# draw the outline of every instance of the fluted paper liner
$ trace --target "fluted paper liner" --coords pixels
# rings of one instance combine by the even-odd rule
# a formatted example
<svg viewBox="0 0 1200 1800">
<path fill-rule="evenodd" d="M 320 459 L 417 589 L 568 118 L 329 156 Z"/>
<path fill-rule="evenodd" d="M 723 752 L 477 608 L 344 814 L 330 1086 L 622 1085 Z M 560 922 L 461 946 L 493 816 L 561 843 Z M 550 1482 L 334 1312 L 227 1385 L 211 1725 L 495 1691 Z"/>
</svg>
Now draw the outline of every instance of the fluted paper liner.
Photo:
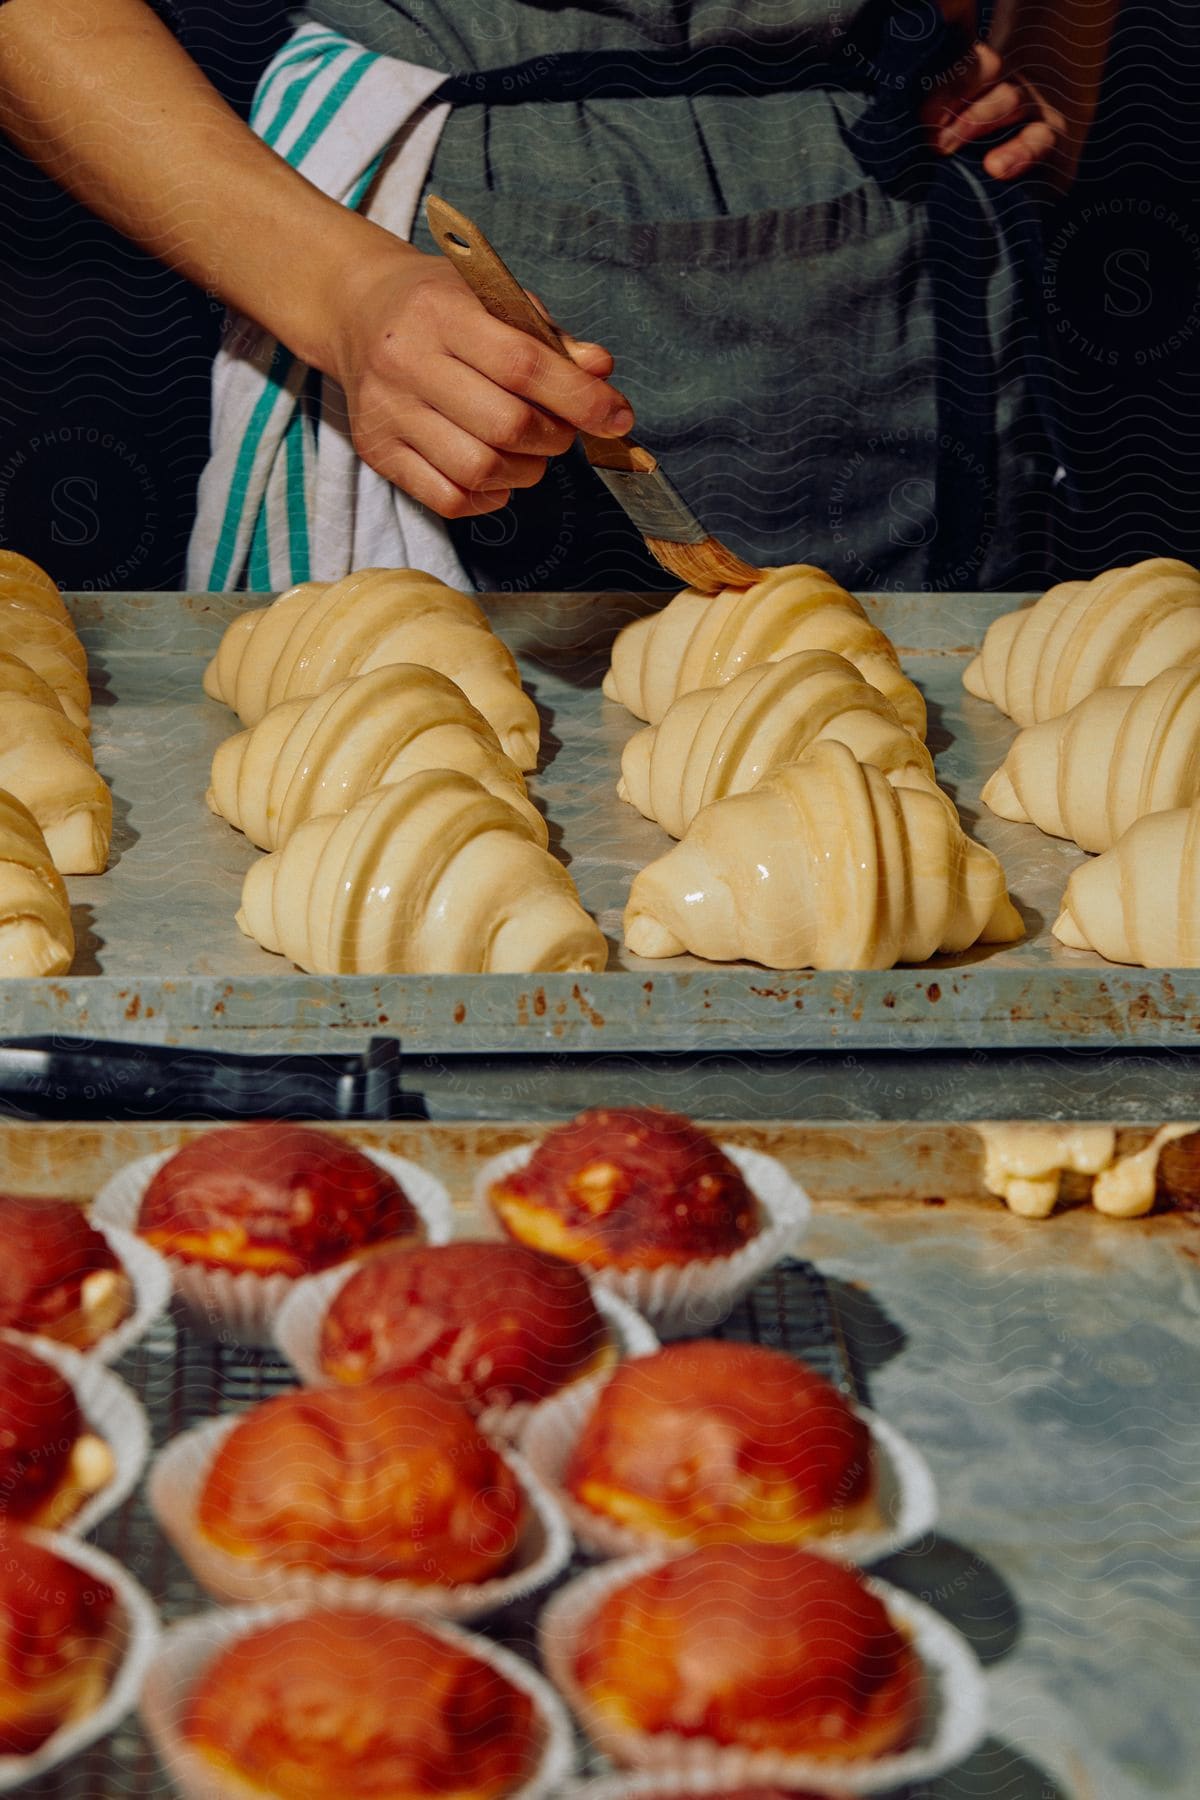
<svg viewBox="0 0 1200 1800">
<path fill-rule="evenodd" d="M 694 1770 L 690 1774 L 667 1770 L 603 1776 L 571 1787 L 565 1791 L 562 1800 L 680 1800 L 680 1795 L 692 1800 L 692 1796 L 713 1795 L 718 1800 L 729 1800 L 729 1786 L 726 1776 Z M 826 1777 L 826 1793 L 832 1796 L 834 1788 Z"/>
<path fill-rule="evenodd" d="M 166 1769 L 185 1800 L 244 1800 L 246 1787 L 223 1783 L 220 1770 L 188 1745 L 181 1731 L 193 1688 L 217 1654 L 247 1634 L 313 1610 L 303 1605 L 220 1610 L 198 1615 L 173 1625 L 164 1633 L 140 1702 L 141 1719 Z M 570 1720 L 555 1690 L 522 1659 L 485 1638 L 429 1616 L 420 1621 L 431 1634 L 485 1662 L 532 1699 L 546 1736 L 542 1756 L 531 1778 L 512 1793 L 510 1800 L 557 1800 L 576 1765 Z"/>
<path fill-rule="evenodd" d="M 260 1275 L 251 1271 L 216 1268 L 167 1254 L 162 1258 L 189 1325 L 203 1335 L 225 1343 L 271 1348 L 274 1319 L 299 1278 L 280 1273 Z M 444 1185 L 419 1165 L 379 1149 L 355 1146 L 401 1185 L 424 1226 L 423 1241 L 432 1244 L 446 1243 L 453 1234 L 453 1207 Z M 110 1221 L 127 1233 L 135 1233 L 142 1201 L 153 1176 L 177 1151 L 178 1147 L 132 1161 L 110 1178 L 95 1198 L 93 1217 L 99 1227 Z M 349 1266 L 357 1266 L 357 1258 L 349 1258 Z"/>
<path fill-rule="evenodd" d="M 76 1756 L 93 1743 L 109 1733 L 133 1710 L 147 1673 L 154 1662 L 160 1639 L 158 1616 L 148 1596 L 128 1572 L 105 1553 L 63 1534 L 29 1531 L 28 1538 L 107 1583 L 114 1590 L 120 1614 L 121 1654 L 115 1663 L 104 1702 L 86 1716 L 61 1727 L 31 1756 L 0 1755 L 0 1793 L 7 1793 Z"/>
<path fill-rule="evenodd" d="M 321 1368 L 319 1353 L 324 1320 L 338 1293 L 354 1273 L 357 1265 L 343 1265 L 297 1282 L 275 1321 L 274 1342 L 307 1387 L 325 1387 L 341 1385 Z M 595 1306 L 607 1325 L 610 1346 L 619 1361 L 651 1352 L 658 1347 L 657 1337 L 645 1320 L 620 1297 L 591 1282 Z M 513 1441 L 531 1417 L 557 1397 L 555 1393 L 538 1402 L 519 1402 L 507 1407 L 495 1404 L 482 1410 L 475 1423 L 485 1435 L 497 1434 Z M 596 1391 L 610 1371 L 606 1368 L 570 1380 L 566 1391 Z"/>
<path fill-rule="evenodd" d="M 103 1488 L 87 1499 L 74 1516 L 58 1525 L 60 1535 L 82 1538 L 125 1501 L 133 1491 L 145 1466 L 150 1450 L 150 1433 L 145 1411 L 130 1389 L 104 1364 L 65 1345 L 43 1337 L 5 1331 L 0 1336 L 22 1345 L 58 1371 L 73 1389 L 86 1427 L 107 1444 L 116 1463 L 113 1475 Z"/>
<path fill-rule="evenodd" d="M 542 1666 L 599 1748 L 619 1764 L 637 1769 L 668 1772 L 683 1785 L 700 1776 L 733 1788 L 776 1781 L 800 1789 L 844 1795 L 877 1794 L 930 1778 L 956 1765 L 981 1741 L 986 1728 L 986 1688 L 983 1672 L 967 1641 L 934 1610 L 888 1583 L 866 1576 L 866 1586 L 884 1604 L 895 1625 L 907 1633 L 922 1662 L 925 1676 L 923 1719 L 915 1747 L 875 1759 L 828 1760 L 721 1745 L 709 1738 L 618 1731 L 598 1720 L 572 1677 L 580 1629 L 609 1594 L 666 1559 L 658 1553 L 601 1566 L 561 1588 L 543 1608 L 538 1630 Z"/>
<path fill-rule="evenodd" d="M 165 1260 L 155 1249 L 128 1230 L 102 1216 L 93 1208 L 89 1213 L 89 1221 L 105 1238 L 131 1282 L 133 1289 L 133 1311 L 88 1350 L 81 1353 L 89 1359 L 107 1365 L 114 1363 L 144 1337 L 166 1310 L 171 1296 L 171 1275 Z"/>
<path fill-rule="evenodd" d="M 730 1143 L 718 1145 L 739 1170 L 758 1203 L 762 1226 L 751 1240 L 734 1254 L 648 1269 L 586 1268 L 590 1277 L 646 1316 L 662 1338 L 702 1334 L 724 1320 L 754 1284 L 779 1262 L 794 1253 L 812 1216 L 809 1196 L 778 1159 Z M 488 1160 L 476 1174 L 474 1193 L 480 1216 L 489 1221 L 493 1235 L 507 1236 L 491 1208 L 488 1196 L 492 1184 L 522 1167 L 532 1158 L 536 1144 L 519 1145 Z"/>
<path fill-rule="evenodd" d="M 937 1492 L 928 1465 L 906 1438 L 867 1408 L 852 1408 L 872 1432 L 873 1496 L 883 1519 L 879 1527 L 809 1536 L 797 1541 L 798 1548 L 842 1562 L 862 1564 L 886 1557 L 933 1530 L 937 1516 Z M 691 1539 L 670 1539 L 638 1532 L 587 1507 L 562 1487 L 567 1461 L 598 1400 L 603 1383 L 598 1382 L 588 1391 L 567 1391 L 545 1402 L 523 1429 L 519 1445 L 530 1467 L 560 1504 L 580 1548 L 601 1557 L 627 1557 L 640 1554 L 681 1555 L 696 1547 Z"/>
<path fill-rule="evenodd" d="M 153 1461 L 146 1492 L 157 1522 L 202 1586 L 218 1601 L 235 1604 L 349 1606 L 399 1616 L 428 1612 L 450 1619 L 469 1620 L 489 1614 L 545 1586 L 564 1570 L 572 1550 L 571 1535 L 559 1506 L 518 1454 L 498 1444 L 499 1452 L 515 1473 L 526 1501 L 527 1517 L 520 1536 L 514 1570 L 483 1582 L 444 1586 L 283 1564 L 232 1554 L 207 1540 L 196 1521 L 199 1500 L 217 1451 L 244 1413 L 208 1421 L 173 1438 Z"/>
</svg>

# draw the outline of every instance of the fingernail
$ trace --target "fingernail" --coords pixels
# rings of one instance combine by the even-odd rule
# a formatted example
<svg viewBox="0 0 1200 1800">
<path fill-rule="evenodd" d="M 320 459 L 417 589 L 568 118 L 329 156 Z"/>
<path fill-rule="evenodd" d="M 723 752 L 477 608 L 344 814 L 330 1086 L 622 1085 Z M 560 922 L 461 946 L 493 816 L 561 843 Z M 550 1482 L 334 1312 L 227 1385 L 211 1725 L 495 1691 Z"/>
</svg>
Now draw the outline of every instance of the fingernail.
<svg viewBox="0 0 1200 1800">
<path fill-rule="evenodd" d="M 613 409 L 605 419 L 602 429 L 617 434 L 623 434 L 631 428 L 634 422 L 634 416 L 631 409 L 626 405 L 620 405 Z"/>
</svg>

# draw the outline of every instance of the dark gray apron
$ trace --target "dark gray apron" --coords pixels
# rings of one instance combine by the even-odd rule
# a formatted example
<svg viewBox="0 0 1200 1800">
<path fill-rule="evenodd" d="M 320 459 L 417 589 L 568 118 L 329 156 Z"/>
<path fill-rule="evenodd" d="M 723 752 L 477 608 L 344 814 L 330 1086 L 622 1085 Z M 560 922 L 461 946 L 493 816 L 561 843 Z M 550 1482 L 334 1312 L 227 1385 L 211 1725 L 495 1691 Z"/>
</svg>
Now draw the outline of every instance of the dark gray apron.
<svg viewBox="0 0 1200 1800">
<path fill-rule="evenodd" d="M 379 51 L 446 70 L 454 108 L 434 158 L 428 185 L 470 215 L 567 330 L 607 344 L 638 417 L 636 429 L 708 528 L 755 563 L 816 562 L 852 588 L 992 588 L 1018 580 L 1026 511 L 1045 483 L 1046 453 L 1028 391 L 1029 340 L 1021 277 L 976 164 L 934 161 L 924 148 L 915 105 L 955 50 L 932 4 L 838 6 L 829 0 L 610 4 L 566 8 L 524 0 L 455 5 L 452 0 L 317 0 L 304 13 Z M 481 587 L 510 589 L 671 585 L 574 452 L 501 513 L 455 526 L 456 547 Z M 413 241 L 433 249 L 422 221 Z"/>
</svg>

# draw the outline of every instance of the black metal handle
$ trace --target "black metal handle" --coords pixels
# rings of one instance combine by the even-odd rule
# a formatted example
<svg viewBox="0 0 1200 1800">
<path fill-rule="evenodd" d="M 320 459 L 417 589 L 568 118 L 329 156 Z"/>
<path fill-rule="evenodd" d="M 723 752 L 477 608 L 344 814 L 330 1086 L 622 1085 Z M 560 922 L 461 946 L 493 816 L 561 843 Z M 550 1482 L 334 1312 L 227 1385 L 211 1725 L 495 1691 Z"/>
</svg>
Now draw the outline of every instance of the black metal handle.
<svg viewBox="0 0 1200 1800">
<path fill-rule="evenodd" d="M 75 1118 L 196 1118 L 233 1120 L 272 1117 L 328 1119 L 427 1117 L 423 1096 L 401 1092 L 401 1042 L 395 1038 L 374 1038 L 365 1053 L 252 1055 L 46 1035 L 0 1041 L 0 1111 L 35 1116 Z"/>
</svg>

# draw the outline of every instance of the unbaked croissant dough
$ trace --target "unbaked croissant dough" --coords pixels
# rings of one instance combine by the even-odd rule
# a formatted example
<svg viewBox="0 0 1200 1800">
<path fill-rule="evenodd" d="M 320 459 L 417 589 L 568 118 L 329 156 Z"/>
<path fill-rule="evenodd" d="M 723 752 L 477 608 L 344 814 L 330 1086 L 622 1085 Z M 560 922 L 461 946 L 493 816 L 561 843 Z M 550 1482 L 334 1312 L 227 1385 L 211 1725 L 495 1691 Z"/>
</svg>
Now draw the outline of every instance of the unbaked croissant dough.
<svg viewBox="0 0 1200 1800">
<path fill-rule="evenodd" d="M 1110 1126 L 1083 1124 L 1063 1125 L 1037 1122 L 1003 1123 L 979 1123 L 974 1127 L 984 1144 L 983 1186 L 1006 1202 L 1012 1212 L 1028 1218 L 1047 1218 L 1053 1213 L 1064 1185 L 1064 1176 L 1094 1176 L 1110 1166 L 1115 1152 L 1116 1130 Z"/>
<path fill-rule="evenodd" d="M 62 878 L 53 865 L 46 842 L 31 812 L 11 794 L 0 789 L 0 977 L 51 976 L 65 973 L 70 967 L 75 947 L 69 904 Z"/>
<path fill-rule="evenodd" d="M 322 815 L 297 826 L 283 849 L 259 860 L 246 875 L 238 924 L 267 949 L 280 952 L 312 973 L 486 973 L 599 970 L 607 960 L 604 937 L 582 907 L 569 874 L 539 842 L 531 823 L 468 776 L 445 770 L 421 771 L 368 795 L 343 815 Z"/>
<path fill-rule="evenodd" d="M 52 691 L 34 672 L 16 658 L 0 654 L 0 787 L 11 793 L 30 810 L 44 836 L 55 865 L 61 873 L 83 874 L 100 873 L 106 866 L 112 826 L 112 797 L 108 786 L 95 769 L 87 736 L 67 718 Z"/>
<path fill-rule="evenodd" d="M 747 669 L 723 686 L 696 689 L 675 699 L 660 723 L 637 732 L 624 747 L 618 793 L 673 836 L 681 837 L 700 808 L 729 794 L 747 791 L 775 767 L 794 761 L 811 743 L 830 738 L 846 744 L 858 759 L 889 773 L 912 767 L 933 777 L 933 762 L 923 742 L 901 720 L 889 702 L 852 664 L 833 652 L 812 649 Z"/>
<path fill-rule="evenodd" d="M 44 679 L 28 664 L 19 657 L 0 650 L 0 695 L 18 696 L 47 708 L 65 718 L 60 698 Z"/>
<path fill-rule="evenodd" d="M 1151 814 L 1136 820 L 1110 849 L 1074 870 L 1068 883 L 1060 915 L 1053 927 L 1054 935 L 1070 948 L 1094 950 L 1110 962 L 1155 967 L 1200 967 L 1200 803 Z"/>
<path fill-rule="evenodd" d="M 726 590 L 712 599 L 686 589 L 658 613 L 631 623 L 616 638 L 602 691 L 608 698 L 619 701 L 638 717 L 657 725 L 677 697 L 698 688 L 724 684 L 749 667 L 782 658 L 802 649 L 823 649 L 841 654 L 890 700 L 904 723 L 924 737 L 926 708 L 918 689 L 902 674 L 894 648 L 884 634 L 870 624 L 860 604 L 824 572 L 805 564 L 775 569 L 748 590 Z"/>
<path fill-rule="evenodd" d="M 44 610 L 74 631 L 72 619 L 55 583 L 39 566 L 15 552 L 0 550 L 0 595 L 32 599 Z"/>
<path fill-rule="evenodd" d="M 470 775 L 522 814 L 543 846 L 549 841 L 545 822 L 527 798 L 523 775 L 501 749 L 493 729 L 449 678 L 423 665 L 396 663 L 342 681 L 319 695 L 280 702 L 252 727 L 226 740 L 215 753 L 208 804 L 262 849 L 282 848 L 298 824 L 321 813 L 344 813 L 365 794 L 419 769 L 446 768 Z"/>
<path fill-rule="evenodd" d="M 522 688 L 515 661 L 472 598 L 417 570 L 365 569 L 332 584 L 308 582 L 285 592 L 268 608 L 244 614 L 229 626 L 204 677 L 205 693 L 232 706 L 244 724 L 252 725 L 280 701 L 323 692 L 337 681 L 393 662 L 421 663 L 452 678 L 493 727 L 506 753 L 523 769 L 535 768 L 540 734 L 536 707 Z"/>
<path fill-rule="evenodd" d="M 1135 820 L 1147 814 L 1190 804 L 1200 793 L 1200 666 L 1166 670 L 1142 687 L 1100 688 L 1062 715 L 1022 729 L 983 791 L 983 801 L 1001 818 L 1033 823 L 1048 834 L 1073 840 L 1084 851 L 1108 850 Z"/>
<path fill-rule="evenodd" d="M 1167 668 L 1200 663 L 1200 572 L 1176 559 L 1156 558 L 1110 571 L 1088 582 L 1066 582 L 1050 589 L 1032 607 L 1003 615 L 988 628 L 981 651 L 962 677 L 967 691 L 992 703 L 1022 726 L 1060 715 L 1098 689 L 1114 686 L 1141 686 Z"/>
<path fill-rule="evenodd" d="M 56 583 L 44 569 L 31 559 L 10 549 L 0 549 L 0 585 L 33 585 L 58 595 Z"/>
<path fill-rule="evenodd" d="M 85 652 L 71 624 L 59 616 L 63 609 L 55 589 L 52 594 L 32 584 L 16 588 L 0 588 L 0 646 L 26 663 L 55 691 L 69 720 L 83 730 L 88 730 L 90 698 Z"/>
<path fill-rule="evenodd" d="M 625 946 L 640 957 L 667 957 L 686 951 L 713 961 L 751 960 L 773 968 L 886 969 L 898 962 L 922 962 L 937 952 L 959 952 L 978 942 L 1010 942 L 1022 935 L 1022 924 L 1007 896 L 1002 869 L 992 854 L 965 836 L 949 800 L 922 775 L 898 775 L 896 786 L 873 767 L 860 765 L 845 744 L 825 740 L 765 778 L 753 791 L 719 801 L 699 813 L 682 841 L 635 877 L 625 915 Z"/>
</svg>

